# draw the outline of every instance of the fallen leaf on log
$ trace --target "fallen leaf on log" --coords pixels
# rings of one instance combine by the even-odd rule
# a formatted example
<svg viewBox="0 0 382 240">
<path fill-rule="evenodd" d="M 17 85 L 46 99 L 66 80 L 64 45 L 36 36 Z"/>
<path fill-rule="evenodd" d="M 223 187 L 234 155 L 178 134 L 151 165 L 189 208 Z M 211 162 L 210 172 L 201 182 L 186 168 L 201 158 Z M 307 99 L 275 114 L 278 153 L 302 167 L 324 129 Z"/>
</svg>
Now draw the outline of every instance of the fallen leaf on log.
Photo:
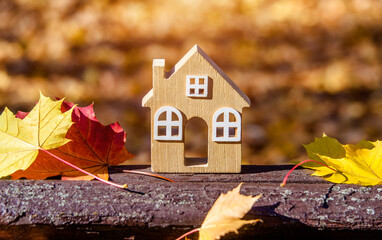
<svg viewBox="0 0 382 240">
<path fill-rule="evenodd" d="M 28 115 L 23 119 L 16 118 L 10 110 L 6 108 L 0 117 L 0 177 L 7 176 L 21 169 L 27 169 L 36 159 L 41 152 L 40 150 L 47 150 L 56 148 L 67 144 L 70 140 L 64 137 L 68 130 L 72 125 L 71 117 L 72 109 L 62 113 L 61 108 L 63 100 L 53 101 L 49 98 L 44 96 L 40 93 L 40 100 Z"/>
<path fill-rule="evenodd" d="M 306 168 L 315 170 L 312 176 L 319 176 L 328 181 L 336 183 L 356 184 L 366 186 L 382 184 L 382 141 L 377 141 L 373 142 L 367 141 L 362 141 L 355 145 L 351 144 L 343 145 L 335 139 L 329 137 L 324 134 L 322 138 L 316 138 L 314 142 L 307 145 L 304 145 L 311 160 L 306 160 L 298 164 Z M 288 174 L 281 185 L 285 185 Z"/>
<path fill-rule="evenodd" d="M 217 199 L 208 213 L 201 227 L 197 229 L 191 231 L 178 238 L 177 240 L 185 237 L 194 232 L 199 232 L 199 240 L 212 240 L 219 239 L 226 234 L 230 232 L 238 233 L 238 229 L 247 224 L 254 224 L 262 220 L 261 219 L 249 220 L 243 220 L 244 215 L 251 209 L 253 205 L 262 195 L 258 195 L 254 197 L 250 196 L 240 195 L 240 189 L 243 183 L 240 183 L 237 187 L 225 194 L 221 194 L 218 199 Z"/>
<path fill-rule="evenodd" d="M 56 149 L 48 151 L 74 165 L 106 180 L 109 178 L 108 169 L 110 165 L 117 165 L 133 157 L 133 154 L 129 153 L 125 146 L 126 138 L 126 134 L 118 123 L 116 123 L 106 126 L 103 125 L 96 119 L 92 104 L 86 107 L 78 107 L 71 103 L 63 102 L 61 111 L 66 113 L 69 109 L 74 108 L 72 115 L 73 125 L 69 130 L 66 137 L 71 140 L 69 143 Z M 62 175 L 64 179 L 87 180 L 93 179 L 93 177 L 84 174 L 61 162 L 56 161 L 52 156 L 43 152 L 37 156 L 37 160 L 27 169 L 23 171 L 18 171 L 12 174 L 12 179 L 18 179 L 24 177 L 28 179 L 43 179 L 53 176 Z M 25 113 L 18 113 L 17 116 L 21 118 L 30 115 Z"/>
</svg>

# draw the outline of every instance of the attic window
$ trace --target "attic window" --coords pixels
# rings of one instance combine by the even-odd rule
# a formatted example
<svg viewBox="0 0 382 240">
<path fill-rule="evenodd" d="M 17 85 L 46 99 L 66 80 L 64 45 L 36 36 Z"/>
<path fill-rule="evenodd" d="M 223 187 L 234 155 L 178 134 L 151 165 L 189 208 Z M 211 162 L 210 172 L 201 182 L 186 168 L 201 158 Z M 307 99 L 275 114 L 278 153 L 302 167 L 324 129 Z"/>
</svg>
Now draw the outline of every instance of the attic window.
<svg viewBox="0 0 382 240">
<path fill-rule="evenodd" d="M 186 92 L 186 96 L 191 97 L 193 97 L 204 98 L 208 96 L 208 76 L 201 76 L 187 75 Z"/>
</svg>

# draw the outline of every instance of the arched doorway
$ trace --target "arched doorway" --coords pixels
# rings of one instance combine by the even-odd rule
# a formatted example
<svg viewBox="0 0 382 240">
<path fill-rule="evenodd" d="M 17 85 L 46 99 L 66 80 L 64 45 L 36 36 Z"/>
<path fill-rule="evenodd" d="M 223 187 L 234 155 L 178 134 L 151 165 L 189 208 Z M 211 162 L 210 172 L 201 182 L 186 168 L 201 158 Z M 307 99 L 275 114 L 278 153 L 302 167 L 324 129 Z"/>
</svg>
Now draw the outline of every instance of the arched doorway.
<svg viewBox="0 0 382 240">
<path fill-rule="evenodd" d="M 205 121 L 198 117 L 194 117 L 187 121 L 185 128 L 184 137 L 185 166 L 207 166 L 208 158 L 208 127 Z"/>
</svg>

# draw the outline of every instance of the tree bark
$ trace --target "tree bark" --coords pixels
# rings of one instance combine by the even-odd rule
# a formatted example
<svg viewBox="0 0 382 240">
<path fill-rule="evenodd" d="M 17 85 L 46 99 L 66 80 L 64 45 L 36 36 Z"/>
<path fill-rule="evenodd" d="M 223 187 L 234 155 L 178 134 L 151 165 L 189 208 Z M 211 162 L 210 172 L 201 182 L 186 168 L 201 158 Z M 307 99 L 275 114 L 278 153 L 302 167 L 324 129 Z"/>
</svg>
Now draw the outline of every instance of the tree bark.
<svg viewBox="0 0 382 240">
<path fill-rule="evenodd" d="M 158 239 L 172 239 L 176 235 L 201 225 L 205 216 L 218 196 L 236 187 L 240 182 L 244 182 L 240 193 L 246 195 L 264 194 L 244 218 L 261 218 L 264 222 L 256 225 L 243 227 L 239 236 L 255 236 L 266 239 L 273 234 L 282 234 L 295 231 L 299 234 L 305 232 L 319 234 L 333 234 L 332 230 L 342 230 L 340 234 L 349 234 L 350 240 L 361 234 L 363 239 L 367 239 L 363 234 L 367 231 L 368 236 L 373 236 L 375 230 L 382 230 L 382 186 L 366 187 L 354 185 L 344 185 L 327 182 L 317 177 L 310 176 L 310 170 L 298 169 L 292 173 L 286 186 L 282 188 L 279 185 L 291 166 L 244 166 L 241 174 L 163 174 L 163 176 L 173 179 L 173 183 L 150 177 L 133 174 L 115 172 L 111 174 L 112 181 L 122 184 L 127 183 L 130 191 L 114 188 L 96 181 L 24 180 L 0 180 L 0 240 L 2 234 L 10 239 L 24 228 L 33 229 L 36 224 L 51 234 L 55 233 L 65 237 L 66 229 L 90 228 L 97 232 L 108 232 L 112 228 L 117 232 L 137 237 L 150 238 L 154 236 Z M 118 169 L 133 169 L 150 172 L 149 166 L 129 166 Z M 294 236 L 293 239 L 305 239 Z"/>
</svg>

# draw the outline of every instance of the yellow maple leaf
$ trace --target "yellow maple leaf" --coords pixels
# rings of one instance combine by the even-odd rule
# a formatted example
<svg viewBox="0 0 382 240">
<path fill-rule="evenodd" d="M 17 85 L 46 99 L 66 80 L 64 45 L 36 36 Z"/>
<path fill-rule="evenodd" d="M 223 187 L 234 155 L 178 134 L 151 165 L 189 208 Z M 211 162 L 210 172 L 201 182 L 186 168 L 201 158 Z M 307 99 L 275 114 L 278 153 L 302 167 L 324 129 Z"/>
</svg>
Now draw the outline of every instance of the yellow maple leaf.
<svg viewBox="0 0 382 240">
<path fill-rule="evenodd" d="M 335 139 L 329 137 L 324 134 L 322 138 L 316 138 L 314 142 L 303 146 L 305 147 L 310 158 L 314 160 L 322 163 L 330 167 L 330 168 L 311 162 L 303 165 L 304 167 L 316 170 L 312 175 L 321 177 L 329 181 L 336 183 L 358 184 L 366 186 L 382 184 L 382 142 L 380 141 L 373 142 L 363 141 L 355 145 L 351 144 L 343 145 Z"/>
<path fill-rule="evenodd" d="M 7 107 L 0 116 L 0 177 L 7 176 L 18 170 L 28 168 L 36 158 L 40 149 L 49 150 L 66 144 L 69 140 L 64 137 L 72 124 L 71 117 L 72 110 L 62 113 L 61 106 L 63 100 L 53 101 L 49 98 L 44 96 L 40 92 L 40 100 L 28 115 L 23 120 L 16 118 L 12 112 Z"/>
<path fill-rule="evenodd" d="M 213 240 L 218 239 L 226 234 L 230 232 L 238 233 L 238 229 L 242 227 L 243 225 L 256 223 L 263 220 L 259 219 L 251 220 L 242 220 L 245 214 L 251 209 L 253 205 L 262 195 L 258 195 L 254 197 L 250 196 L 241 195 L 240 190 L 242 183 L 240 183 L 237 187 L 230 191 L 226 194 L 221 194 L 214 204 L 211 209 L 208 213 L 200 229 L 199 235 L 199 239 L 204 240 Z"/>
<path fill-rule="evenodd" d="M 225 194 L 221 194 L 218 199 L 217 199 L 208 213 L 201 227 L 193 230 L 183 235 L 176 240 L 181 239 L 190 234 L 199 231 L 199 240 L 211 240 L 220 239 L 220 237 L 230 232 L 238 233 L 238 229 L 247 224 L 253 224 L 263 220 L 259 219 L 251 220 L 243 220 L 244 215 L 251 209 L 253 205 L 262 195 L 258 195 L 254 197 L 250 196 L 240 195 L 240 189 L 243 183 L 240 183 L 237 187 L 230 191 Z"/>
</svg>

